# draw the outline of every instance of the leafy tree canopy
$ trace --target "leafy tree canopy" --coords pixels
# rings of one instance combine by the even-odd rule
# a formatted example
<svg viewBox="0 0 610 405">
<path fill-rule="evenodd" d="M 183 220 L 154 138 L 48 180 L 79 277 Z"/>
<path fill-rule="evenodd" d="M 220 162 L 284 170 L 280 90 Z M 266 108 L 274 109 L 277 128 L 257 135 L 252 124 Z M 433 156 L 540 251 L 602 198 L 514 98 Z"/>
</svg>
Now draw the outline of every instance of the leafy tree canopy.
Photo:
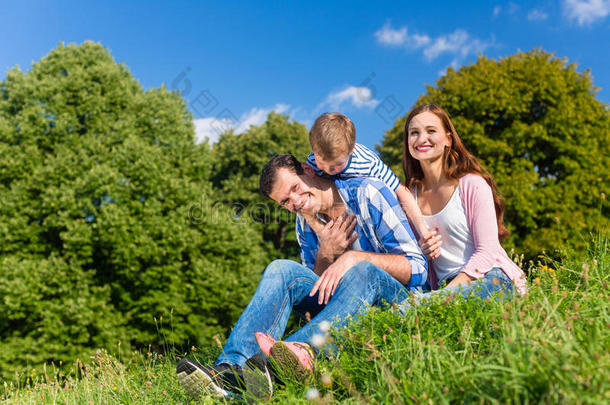
<svg viewBox="0 0 610 405">
<path fill-rule="evenodd" d="M 261 233 L 263 241 L 273 244 L 269 247 L 271 256 L 281 258 L 297 258 L 299 250 L 294 230 L 295 217 L 276 203 L 262 196 L 259 191 L 259 178 L 262 167 L 276 154 L 290 153 L 303 162 L 310 152 L 307 129 L 304 125 L 296 122 L 290 122 L 288 116 L 271 112 L 263 125 L 250 127 L 247 132 L 237 135 L 230 131 L 222 135 L 217 143 L 212 147 L 213 162 L 211 182 L 219 192 L 218 198 L 226 204 L 231 205 L 233 210 L 245 220 L 255 224 Z"/>
<path fill-rule="evenodd" d="M 232 222 L 225 208 L 214 206 L 212 186 L 206 181 L 212 171 L 208 145 L 195 146 L 192 117 L 179 95 L 162 88 L 143 90 L 124 65 L 117 65 L 104 47 L 87 41 L 81 45 L 61 45 L 26 72 L 13 68 L 0 85 L 0 262 L 2 274 L 0 288 L 4 301 L 0 306 L 4 316 L 0 330 L 0 373 L 5 374 L 21 363 L 26 353 L 35 364 L 47 360 L 68 360 L 101 346 L 112 349 L 120 339 L 124 347 L 163 344 L 199 344 L 202 338 L 228 330 L 249 299 L 266 260 L 256 232 L 248 224 Z M 159 333 L 159 323 L 168 326 Z"/>
<path fill-rule="evenodd" d="M 447 111 L 467 147 L 493 175 L 506 202 L 505 222 L 512 233 L 505 245 L 515 247 L 532 257 L 545 250 L 551 252 L 560 246 L 582 249 L 589 234 L 608 229 L 610 212 L 604 195 L 608 193 L 610 182 L 610 123 L 608 106 L 596 99 L 596 91 L 590 71 L 578 72 L 575 65 L 541 50 L 534 50 L 526 53 L 521 52 L 503 59 L 495 60 L 482 56 L 474 63 L 456 70 L 450 69 L 416 101 L 416 106 L 436 102 Z M 401 117 L 387 133 L 378 149 L 382 157 L 398 173 L 402 174 L 401 157 L 405 117 Z"/>
</svg>

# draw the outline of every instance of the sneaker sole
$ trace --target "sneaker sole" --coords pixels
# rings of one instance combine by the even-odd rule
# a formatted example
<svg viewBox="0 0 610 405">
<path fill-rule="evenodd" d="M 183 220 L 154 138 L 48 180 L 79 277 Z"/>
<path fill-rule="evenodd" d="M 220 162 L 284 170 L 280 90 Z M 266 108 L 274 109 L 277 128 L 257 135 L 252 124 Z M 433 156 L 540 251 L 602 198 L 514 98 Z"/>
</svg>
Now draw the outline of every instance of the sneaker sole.
<svg viewBox="0 0 610 405">
<path fill-rule="evenodd" d="M 256 400 L 269 400 L 273 393 L 273 386 L 271 374 L 266 364 L 264 364 L 260 361 L 256 361 L 256 359 L 251 359 L 243 366 L 243 375 L 246 388 L 246 398 Z"/>
<path fill-rule="evenodd" d="M 206 392 L 211 394 L 216 397 L 225 398 L 230 398 L 234 396 L 229 392 L 218 386 L 208 375 L 193 364 L 187 359 L 181 359 L 177 366 L 177 377 L 180 384 L 191 397 L 198 398 Z"/>
<path fill-rule="evenodd" d="M 272 359 L 284 373 L 295 378 L 298 382 L 304 382 L 308 380 L 312 373 L 303 366 L 297 356 L 289 349 L 284 345 L 280 343 L 276 343 L 273 347 L 272 352 Z"/>
</svg>

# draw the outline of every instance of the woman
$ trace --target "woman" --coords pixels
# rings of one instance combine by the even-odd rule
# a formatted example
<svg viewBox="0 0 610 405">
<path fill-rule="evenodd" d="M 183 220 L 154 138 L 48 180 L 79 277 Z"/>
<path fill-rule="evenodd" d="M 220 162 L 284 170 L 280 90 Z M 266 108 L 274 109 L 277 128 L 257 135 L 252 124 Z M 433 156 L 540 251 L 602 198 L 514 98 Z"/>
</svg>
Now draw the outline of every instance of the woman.
<svg viewBox="0 0 610 405">
<path fill-rule="evenodd" d="M 429 257 L 432 265 L 428 273 L 430 284 L 434 291 L 417 295 L 414 301 L 420 303 L 440 294 L 456 294 L 484 299 L 496 292 L 503 291 L 510 296 L 515 290 L 519 294 L 526 293 L 526 281 L 524 273 L 508 256 L 499 242 L 509 234 L 502 222 L 504 207 L 493 180 L 485 171 L 474 156 L 467 151 L 446 112 L 439 105 L 430 104 L 417 107 L 407 116 L 403 149 L 403 167 L 408 187 L 412 190 L 427 226 L 436 230 L 427 238 L 420 241 L 423 252 Z M 275 341 L 268 335 L 257 333 L 257 340 L 263 353 L 274 358 L 279 365 L 301 375 L 313 371 L 313 349 L 308 343 Z M 386 274 L 375 276 L 384 282 L 364 282 L 359 296 L 370 296 L 369 303 L 374 304 L 379 297 L 406 297 L 405 288 Z M 413 300 L 403 299 L 400 308 L 403 313 L 412 308 Z M 375 285 L 384 285 L 383 289 L 373 290 Z"/>
<path fill-rule="evenodd" d="M 483 299 L 499 288 L 498 280 L 507 291 L 512 291 L 514 285 L 519 295 L 526 292 L 525 274 L 508 256 L 499 243 L 509 234 L 503 223 L 504 206 L 491 176 L 485 172 L 475 157 L 466 149 L 446 112 L 437 104 L 422 105 L 411 112 L 406 119 L 403 152 L 403 166 L 407 184 L 413 192 L 428 227 L 437 231 L 420 243 L 423 251 L 430 259 L 433 267 L 429 279 L 432 288 L 437 289 L 440 283 L 446 282 L 448 289 L 462 284 L 460 290 L 464 294 L 475 293 Z"/>
</svg>

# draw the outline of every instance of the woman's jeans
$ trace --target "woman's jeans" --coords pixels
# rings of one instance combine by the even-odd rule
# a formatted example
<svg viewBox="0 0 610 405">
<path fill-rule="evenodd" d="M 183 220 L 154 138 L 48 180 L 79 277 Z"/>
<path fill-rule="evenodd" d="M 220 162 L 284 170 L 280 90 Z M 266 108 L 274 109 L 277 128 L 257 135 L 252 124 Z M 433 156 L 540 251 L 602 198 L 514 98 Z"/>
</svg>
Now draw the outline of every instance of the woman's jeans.
<svg viewBox="0 0 610 405">
<path fill-rule="evenodd" d="M 321 333 L 319 326 L 322 321 L 332 322 L 333 327 L 340 328 L 345 326 L 349 315 L 361 314 L 371 305 L 389 305 L 393 303 L 400 303 L 404 314 L 412 304 L 409 292 L 403 285 L 383 270 L 368 262 L 362 262 L 349 269 L 339 283 L 335 292 L 327 305 L 318 305 L 318 293 L 310 298 L 309 293 L 319 277 L 308 268 L 296 262 L 287 260 L 276 260 L 267 267 L 252 299 L 240 317 L 229 337 L 223 351 L 217 360 L 217 364 L 225 363 L 243 366 L 245 361 L 260 351 L 254 336 L 255 332 L 267 333 L 275 339 L 282 339 L 292 308 L 305 318 L 308 312 L 311 321 L 285 340 L 312 343 L 313 336 Z M 500 268 L 493 268 L 485 277 L 470 284 L 458 286 L 423 294 L 415 291 L 415 302 L 421 302 L 438 294 L 451 294 L 455 292 L 462 295 L 484 298 L 497 291 L 504 289 L 510 294 L 513 290 L 512 283 Z M 324 352 L 334 352 L 336 348 L 330 347 Z"/>
<path fill-rule="evenodd" d="M 503 291 L 505 295 L 500 295 L 498 299 L 509 298 L 514 292 L 514 287 L 513 283 L 500 267 L 494 267 L 483 276 L 484 277 L 471 282 L 427 292 L 415 292 L 412 299 L 406 300 L 399 304 L 399 309 L 402 314 L 406 314 L 411 309 L 415 306 L 440 296 L 450 296 L 454 294 L 460 295 L 466 298 L 475 298 L 484 299 L 497 292 Z"/>
</svg>

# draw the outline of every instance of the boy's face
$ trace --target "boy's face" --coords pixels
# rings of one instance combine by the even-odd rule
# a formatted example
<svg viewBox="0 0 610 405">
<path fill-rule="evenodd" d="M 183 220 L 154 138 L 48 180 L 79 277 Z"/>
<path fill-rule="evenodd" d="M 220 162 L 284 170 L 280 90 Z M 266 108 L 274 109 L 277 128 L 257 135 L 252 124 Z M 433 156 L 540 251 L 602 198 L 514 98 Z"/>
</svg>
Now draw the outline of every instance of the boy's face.
<svg viewBox="0 0 610 405">
<path fill-rule="evenodd" d="M 334 175 L 340 173 L 344 170 L 347 165 L 349 161 L 349 154 L 343 154 L 336 158 L 331 160 L 326 161 L 318 154 L 314 152 L 314 157 L 317 165 L 319 169 L 320 169 L 329 175 Z"/>
</svg>

